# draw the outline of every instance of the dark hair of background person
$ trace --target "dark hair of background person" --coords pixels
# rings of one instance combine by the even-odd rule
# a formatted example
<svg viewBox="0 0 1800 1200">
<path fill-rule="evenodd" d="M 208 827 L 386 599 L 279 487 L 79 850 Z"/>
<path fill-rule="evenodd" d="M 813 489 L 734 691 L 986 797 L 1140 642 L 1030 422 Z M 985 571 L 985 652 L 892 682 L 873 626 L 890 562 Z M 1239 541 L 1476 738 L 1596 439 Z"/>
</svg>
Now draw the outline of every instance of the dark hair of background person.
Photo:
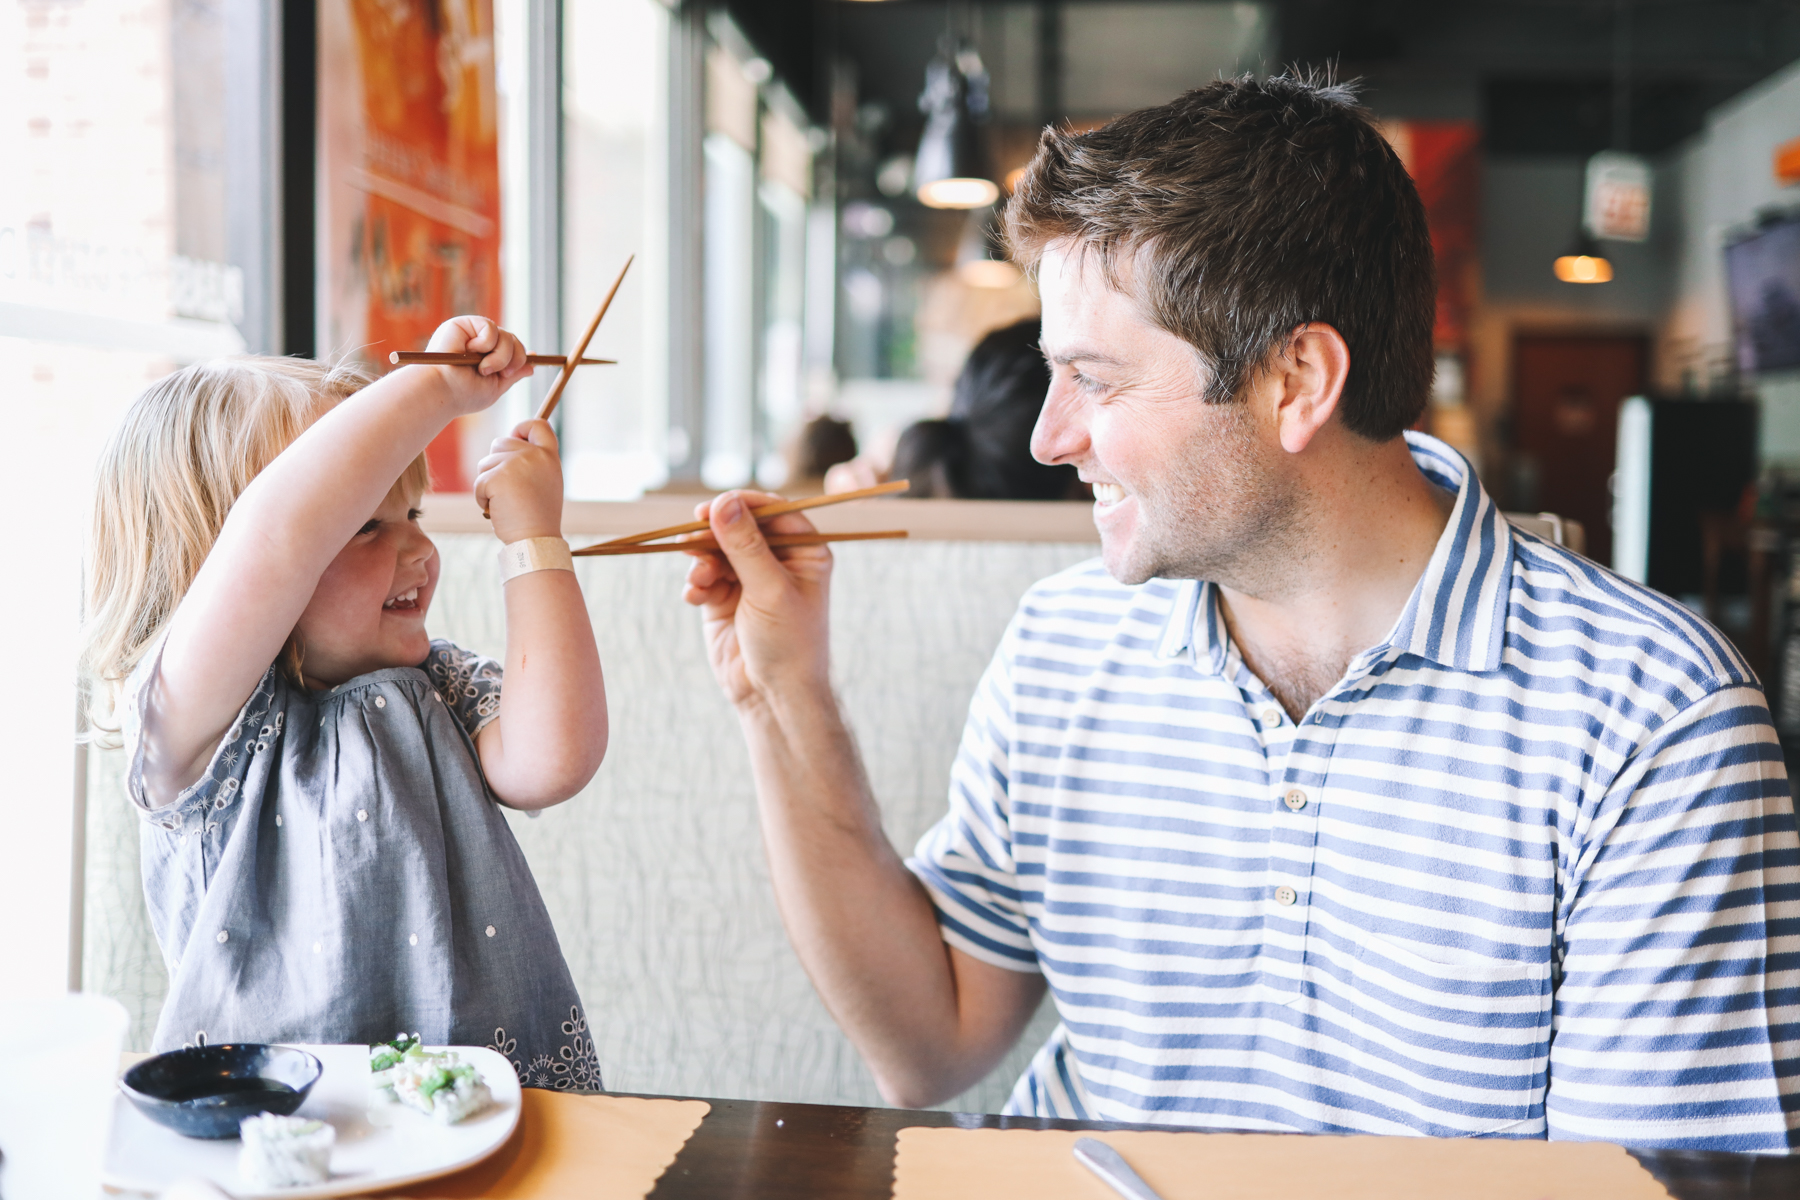
<svg viewBox="0 0 1800 1200">
<path fill-rule="evenodd" d="M 792 479 L 821 479 L 830 467 L 854 459 L 858 452 L 858 445 L 849 422 L 836 419 L 828 415 L 822 415 L 804 423 L 790 446 L 789 474 Z"/>
<path fill-rule="evenodd" d="M 1215 403 L 1231 400 L 1296 329 L 1312 321 L 1336 327 L 1350 350 L 1350 368 L 1338 407 L 1347 428 L 1373 441 L 1396 437 L 1423 413 L 1432 381 L 1436 278 L 1424 208 L 1405 169 L 1350 87 L 1289 74 L 1260 81 L 1248 75 L 1196 88 L 1168 104 L 1127 114 L 1090 133 L 1047 128 L 1005 212 L 1008 248 L 1019 265 L 1034 269 L 1049 243 L 1066 241 L 1095 258 L 1109 284 L 1135 298 L 1155 324 L 1194 346 L 1209 369 L 1205 399 Z"/>
<path fill-rule="evenodd" d="M 1069 498 L 1078 482 L 1075 467 L 1043 465 L 1031 457 L 1030 440 L 1049 386 L 1050 373 L 1038 345 L 1041 325 L 1035 317 L 989 333 L 972 351 L 956 381 L 949 419 L 916 422 L 900 436 L 890 477 L 910 480 L 912 497 L 1037 500 Z"/>
</svg>

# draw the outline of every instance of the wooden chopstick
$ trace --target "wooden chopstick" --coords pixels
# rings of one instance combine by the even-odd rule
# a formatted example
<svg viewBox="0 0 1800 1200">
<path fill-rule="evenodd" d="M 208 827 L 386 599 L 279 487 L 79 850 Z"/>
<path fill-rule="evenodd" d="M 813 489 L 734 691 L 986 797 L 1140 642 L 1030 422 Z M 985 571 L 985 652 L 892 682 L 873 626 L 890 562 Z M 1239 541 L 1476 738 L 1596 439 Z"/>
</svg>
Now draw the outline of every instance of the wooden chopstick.
<svg viewBox="0 0 1800 1200">
<path fill-rule="evenodd" d="M 575 367 L 579 364 L 636 256 L 629 256 L 576 348 L 568 357 L 561 372 L 537 413 L 537 420 L 547 420 L 554 411 L 564 389 L 571 378 Z"/>
<path fill-rule="evenodd" d="M 422 352 L 395 351 L 389 354 L 390 365 L 479 365 L 486 355 L 475 353 Z M 567 361 L 566 356 L 546 354 L 527 354 L 527 361 L 534 366 L 564 366 Z M 583 357 L 577 365 L 616 365 L 616 360 Z"/>
<path fill-rule="evenodd" d="M 751 514 L 758 522 L 780 515 L 877 496 L 904 492 L 910 485 L 908 480 L 896 480 L 873 487 L 843 493 L 829 494 L 799 500 L 774 502 L 751 510 Z M 697 520 L 681 524 L 613 539 L 601 544 L 609 546 L 634 545 L 687 533 L 704 531 L 711 527 L 708 521 Z"/>
<path fill-rule="evenodd" d="M 703 538 L 689 541 L 641 544 L 602 543 L 571 551 L 572 556 L 606 556 L 686 551 L 719 551 L 720 547 L 715 538 Z M 771 535 L 766 538 L 767 544 L 773 548 L 817 545 L 834 542 L 905 538 L 910 535 L 904 530 L 883 531 Z"/>
</svg>

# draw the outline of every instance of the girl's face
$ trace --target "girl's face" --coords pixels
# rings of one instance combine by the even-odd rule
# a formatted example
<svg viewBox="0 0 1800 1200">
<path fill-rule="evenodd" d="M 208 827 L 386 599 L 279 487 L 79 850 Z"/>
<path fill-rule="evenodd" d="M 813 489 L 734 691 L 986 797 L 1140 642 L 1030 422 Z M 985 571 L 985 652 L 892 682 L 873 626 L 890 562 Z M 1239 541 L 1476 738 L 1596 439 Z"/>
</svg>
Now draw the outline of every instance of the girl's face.
<svg viewBox="0 0 1800 1200">
<path fill-rule="evenodd" d="M 430 650 L 424 619 L 439 576 L 440 564 L 434 545 L 417 524 L 419 496 L 396 484 L 372 517 L 327 567 L 295 629 L 303 645 L 302 671 L 308 686 L 327 687 L 379 668 L 420 665 Z"/>
</svg>

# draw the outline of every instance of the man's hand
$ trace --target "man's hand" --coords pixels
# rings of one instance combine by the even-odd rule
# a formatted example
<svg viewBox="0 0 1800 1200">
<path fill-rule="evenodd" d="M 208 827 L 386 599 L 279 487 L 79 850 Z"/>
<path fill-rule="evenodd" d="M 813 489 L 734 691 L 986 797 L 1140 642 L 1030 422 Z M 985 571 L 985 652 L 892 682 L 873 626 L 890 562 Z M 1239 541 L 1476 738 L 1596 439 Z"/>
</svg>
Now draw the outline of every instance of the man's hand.
<svg viewBox="0 0 1800 1200">
<path fill-rule="evenodd" d="M 829 695 L 828 636 L 829 583 L 833 557 L 826 546 L 770 548 L 749 509 L 781 499 L 768 493 L 735 490 L 697 507 L 696 518 L 710 520 L 713 536 L 730 556 L 700 552 L 689 572 L 683 599 L 702 608 L 709 658 L 720 685 L 737 708 L 766 707 L 785 694 Z M 784 534 L 815 533 L 815 527 L 801 514 L 788 514 L 771 520 L 767 532 Z"/>
<path fill-rule="evenodd" d="M 421 367 L 416 369 L 436 371 L 454 408 L 465 415 L 481 411 L 489 407 L 516 382 L 532 372 L 524 347 L 517 337 L 484 316 L 459 316 L 442 323 L 434 333 L 428 345 L 429 351 L 455 353 L 481 353 L 485 356 L 477 367 L 453 366 Z"/>
<path fill-rule="evenodd" d="M 824 546 L 771 549 L 748 510 L 779 498 L 760 492 L 732 492 L 698 508 L 723 552 L 696 552 L 684 599 L 702 609 L 709 654 L 717 678 L 736 707 L 748 743 L 774 885 L 787 932 L 827 1008 L 858 1047 L 889 1103 L 918 1107 L 950 1098 L 980 1079 L 1016 1041 L 1043 993 L 1043 977 L 995 968 L 944 944 L 931 899 L 888 841 L 850 732 L 842 720 L 829 682 L 828 617 L 831 554 Z M 813 525 L 798 513 L 772 519 L 769 533 L 811 533 Z"/>
<path fill-rule="evenodd" d="M 495 534 L 504 544 L 530 538 L 559 536 L 563 497 L 563 481 L 556 435 L 547 421 L 532 419 L 520 423 L 509 435 L 494 440 L 488 455 L 478 462 L 474 490 L 476 501 L 492 520 Z"/>
</svg>

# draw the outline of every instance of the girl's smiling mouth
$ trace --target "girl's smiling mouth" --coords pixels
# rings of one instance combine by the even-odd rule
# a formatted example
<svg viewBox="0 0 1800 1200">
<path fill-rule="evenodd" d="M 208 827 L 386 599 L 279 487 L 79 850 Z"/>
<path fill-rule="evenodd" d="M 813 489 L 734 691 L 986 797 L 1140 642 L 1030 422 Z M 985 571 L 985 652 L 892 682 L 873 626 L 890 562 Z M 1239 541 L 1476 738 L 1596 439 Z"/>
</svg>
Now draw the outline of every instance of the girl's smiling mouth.
<svg viewBox="0 0 1800 1200">
<path fill-rule="evenodd" d="M 388 599 L 383 606 L 384 611 L 418 611 L 418 604 L 419 588 L 415 586 L 407 591 L 398 594 Z"/>
</svg>

